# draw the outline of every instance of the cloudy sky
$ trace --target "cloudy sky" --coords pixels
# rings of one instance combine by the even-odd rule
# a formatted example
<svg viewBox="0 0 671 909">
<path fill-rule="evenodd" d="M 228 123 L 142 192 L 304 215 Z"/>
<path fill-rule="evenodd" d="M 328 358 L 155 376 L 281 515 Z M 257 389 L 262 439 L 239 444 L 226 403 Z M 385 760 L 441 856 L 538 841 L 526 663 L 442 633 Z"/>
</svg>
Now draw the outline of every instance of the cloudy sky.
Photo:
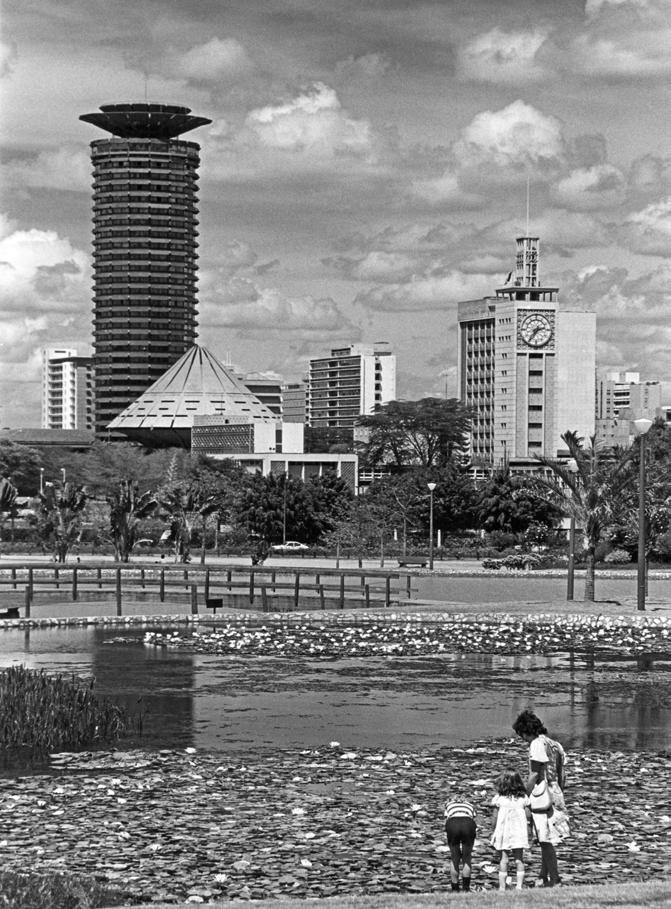
<svg viewBox="0 0 671 909">
<path fill-rule="evenodd" d="M 187 136 L 201 143 L 200 341 L 216 355 L 250 371 L 266 371 L 293 381 L 302 377 L 308 359 L 344 343 L 390 341 L 398 355 L 399 397 L 455 393 L 456 302 L 490 293 L 513 266 L 515 237 L 526 230 L 526 182 L 530 185 L 530 231 L 541 235 L 542 279 L 559 283 L 565 302 L 597 309 L 599 366 L 642 371 L 643 377 L 671 381 L 671 150 L 669 146 L 669 86 L 671 75 L 671 0 L 141 0 L 5 0 L 0 68 L 2 94 L 0 244 L 0 425 L 40 425 L 39 348 L 64 343 L 85 347 L 91 340 L 91 214 L 88 142 L 103 134 L 77 117 L 110 102 L 150 101 L 185 105 L 214 123 Z"/>
</svg>

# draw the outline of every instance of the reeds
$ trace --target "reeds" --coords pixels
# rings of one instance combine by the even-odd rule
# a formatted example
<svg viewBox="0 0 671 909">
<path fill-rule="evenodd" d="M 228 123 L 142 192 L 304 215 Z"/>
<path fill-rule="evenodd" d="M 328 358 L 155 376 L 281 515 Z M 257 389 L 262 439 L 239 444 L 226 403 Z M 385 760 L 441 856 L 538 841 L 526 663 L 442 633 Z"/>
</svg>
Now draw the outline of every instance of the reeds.
<svg viewBox="0 0 671 909">
<path fill-rule="evenodd" d="M 56 750 L 75 750 L 95 743 L 115 740 L 126 732 L 128 725 L 126 711 L 108 702 L 99 702 L 93 691 L 93 681 L 85 685 L 75 677 L 68 679 L 60 675 L 52 676 L 42 671 L 30 670 L 22 666 L 13 666 L 0 671 L 0 749 L 8 750 L 15 749 L 27 750 L 32 756 L 40 756 Z"/>
</svg>

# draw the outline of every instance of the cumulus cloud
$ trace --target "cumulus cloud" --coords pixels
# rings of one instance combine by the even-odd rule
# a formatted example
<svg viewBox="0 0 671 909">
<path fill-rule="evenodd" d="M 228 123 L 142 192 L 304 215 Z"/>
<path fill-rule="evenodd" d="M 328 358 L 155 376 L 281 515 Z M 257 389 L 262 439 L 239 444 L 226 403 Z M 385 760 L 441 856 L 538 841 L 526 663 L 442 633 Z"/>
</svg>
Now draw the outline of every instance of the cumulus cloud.
<svg viewBox="0 0 671 909">
<path fill-rule="evenodd" d="M 465 209 L 473 209 L 481 207 L 486 201 L 484 196 L 464 190 L 460 185 L 458 176 L 454 173 L 447 171 L 441 176 L 434 178 L 414 180 L 411 184 L 411 194 L 423 200 L 433 206 L 446 206 L 450 208 Z"/>
<path fill-rule="evenodd" d="M 624 8 L 628 7 L 634 9 L 646 9 L 650 4 L 650 0 L 586 0 L 585 5 L 585 13 L 588 19 L 595 19 L 602 13 L 611 9 L 619 7 Z"/>
<path fill-rule="evenodd" d="M 88 255 L 73 247 L 68 239 L 59 237 L 55 231 L 32 230 L 13 230 L 0 238 L 0 285 L 3 291 L 0 307 L 4 313 L 21 313 L 25 315 L 52 313 L 69 313 L 82 310 L 86 305 L 90 305 L 90 276 Z"/>
<path fill-rule="evenodd" d="M 246 126 L 256 137 L 261 145 L 270 148 L 292 152 L 314 152 L 331 157 L 341 154 L 367 157 L 371 152 L 371 127 L 368 122 L 351 118 L 343 110 L 335 91 L 322 83 L 317 83 L 312 90 L 279 105 L 264 107 L 251 112 L 246 119 Z"/>
<path fill-rule="evenodd" d="M 200 317 L 201 326 L 206 330 L 225 328 L 264 333 L 266 337 L 289 333 L 297 337 L 318 337 L 324 334 L 342 334 L 354 328 L 331 297 L 293 296 L 274 288 L 260 287 L 253 278 L 224 267 L 216 270 L 205 270 L 200 281 L 201 312 Z M 245 254 L 243 243 L 234 251 Z M 246 260 L 250 262 L 251 258 L 247 253 Z"/>
<path fill-rule="evenodd" d="M 236 132 L 230 130 L 209 135 L 208 146 L 209 173 L 224 179 L 244 178 L 251 179 L 277 172 L 302 173 L 349 171 L 353 168 L 362 168 L 369 172 L 377 165 L 383 142 L 375 135 L 369 120 L 353 118 L 342 106 L 335 91 L 323 83 L 317 83 L 309 89 L 282 103 L 260 107 L 249 112 L 241 129 Z"/>
<path fill-rule="evenodd" d="M 485 33 L 477 36 L 458 51 L 457 70 L 461 79 L 481 82 L 508 83 L 513 84 L 539 80 L 547 75 L 545 68 L 538 62 L 537 55 L 549 35 L 546 31 L 539 29 L 527 31 L 504 32 L 497 27 Z"/>
<path fill-rule="evenodd" d="M 422 311 L 445 308 L 446 312 L 452 310 L 458 301 L 481 298 L 491 291 L 491 276 L 466 274 L 458 270 L 446 270 L 438 268 L 432 272 L 421 275 L 413 275 L 408 281 L 390 285 L 376 286 L 358 294 L 355 302 L 367 308 L 385 311 Z"/>
<path fill-rule="evenodd" d="M 364 256 L 356 258 L 342 256 L 323 260 L 324 264 L 333 267 L 351 280 L 364 281 L 388 282 L 393 283 L 404 278 L 418 266 L 418 257 L 398 252 L 389 252 L 382 250 L 372 250 Z"/>
<path fill-rule="evenodd" d="M 219 300 L 212 298 L 206 301 L 201 314 L 201 321 L 206 328 L 222 327 L 262 333 L 266 336 L 275 334 L 319 338 L 326 334 L 346 334 L 351 328 L 351 323 L 345 318 L 335 302 L 330 298 L 317 298 L 310 296 L 292 298 L 273 288 L 258 288 L 251 285 L 245 288 L 233 285 Z"/>
<path fill-rule="evenodd" d="M 70 146 L 42 151 L 35 155 L 24 158 L 15 158 L 0 166 L 0 177 L 6 186 L 12 186 L 44 188 L 82 192 L 90 192 L 92 183 L 91 164 L 89 157 L 81 148 Z"/>
<path fill-rule="evenodd" d="M 624 222 L 620 231 L 620 239 L 622 244 L 633 251 L 644 255 L 671 256 L 671 197 L 651 204 L 642 210 L 631 214 Z"/>
<path fill-rule="evenodd" d="M 233 79 L 249 71 L 252 67 L 252 63 L 244 47 L 234 38 L 221 39 L 214 37 L 207 42 L 191 49 L 177 58 L 177 70 L 191 82 L 215 82 L 220 80 Z"/>
<path fill-rule="evenodd" d="M 552 189 L 552 198 L 559 205 L 575 211 L 589 211 L 618 205 L 623 202 L 626 192 L 626 179 L 619 169 L 609 164 L 601 164 L 586 168 L 578 168 L 562 179 Z"/>
<path fill-rule="evenodd" d="M 541 254 L 554 253 L 563 256 L 571 256 L 574 251 L 592 247 L 604 246 L 611 242 L 612 238 L 609 228 L 589 213 L 571 212 L 548 208 L 542 214 L 531 219 L 529 226 L 529 234 L 540 238 Z M 474 233 L 468 241 L 471 246 L 499 255 L 506 250 L 510 251 L 509 255 L 511 263 L 514 258 L 514 238 L 525 233 L 520 222 L 512 219 L 506 219 L 490 225 L 480 231 Z"/>
<path fill-rule="evenodd" d="M 40 400 L 35 392 L 26 393 L 26 385 L 39 379 L 40 348 L 54 342 L 54 338 L 67 338 L 69 343 L 88 342 L 91 300 L 89 262 L 85 254 L 55 232 L 35 229 L 19 230 L 8 219 L 2 218 L 0 222 L 0 319 L 3 325 L 0 340 L 0 377 L 3 389 L 4 419 L 16 425 L 39 424 L 37 403 L 31 413 L 30 402 Z"/>
<path fill-rule="evenodd" d="M 416 222 L 407 224 L 390 225 L 379 231 L 367 234 L 358 232 L 337 241 L 336 248 L 342 251 L 353 250 L 364 252 L 374 250 L 397 251 L 443 251 L 449 246 L 455 244 L 464 233 L 468 233 L 474 229 L 469 225 L 454 224 L 443 222 Z"/>
<path fill-rule="evenodd" d="M 633 160 L 628 177 L 630 194 L 635 198 L 650 199 L 666 195 L 671 191 L 671 160 L 648 154 Z"/>
<path fill-rule="evenodd" d="M 575 274 L 568 273 L 561 278 L 562 297 L 597 312 L 599 362 L 608 363 L 610 368 L 629 369 L 641 369 L 644 375 L 650 376 L 652 368 L 661 376 L 668 375 L 671 369 L 671 326 L 668 316 L 671 299 L 671 266 L 665 264 L 651 273 L 634 277 L 624 268 L 593 266 Z"/>
<path fill-rule="evenodd" d="M 17 56 L 15 44 L 5 41 L 0 41 L 0 78 L 1 78 L 9 74 L 14 68 Z"/>
<path fill-rule="evenodd" d="M 668 0 L 589 0 L 586 6 L 587 30 L 574 38 L 567 50 L 567 65 L 577 71 L 592 76 L 615 77 L 653 77 L 671 72 L 671 60 L 668 49 L 671 38 L 671 26 Z"/>
<path fill-rule="evenodd" d="M 518 180 L 528 176 L 549 177 L 559 169 L 565 157 L 565 149 L 560 120 L 551 115 L 546 115 L 520 99 L 497 111 L 486 110 L 478 114 L 462 132 L 454 147 L 454 152 L 462 173 L 470 172 L 479 183 L 489 178 Z"/>
<path fill-rule="evenodd" d="M 360 79 L 373 80 L 382 78 L 391 70 L 392 64 L 386 55 L 382 53 L 370 53 L 357 57 L 351 56 L 338 62 L 335 67 L 336 77 L 346 80 L 356 80 Z"/>
</svg>

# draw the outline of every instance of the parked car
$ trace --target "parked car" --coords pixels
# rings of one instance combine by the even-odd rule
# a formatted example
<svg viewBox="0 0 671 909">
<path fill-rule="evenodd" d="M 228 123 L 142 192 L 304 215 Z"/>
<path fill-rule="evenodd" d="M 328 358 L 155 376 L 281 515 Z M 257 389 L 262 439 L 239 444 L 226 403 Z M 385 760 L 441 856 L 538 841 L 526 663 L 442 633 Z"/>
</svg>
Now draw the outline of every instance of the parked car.
<svg viewBox="0 0 671 909">
<path fill-rule="evenodd" d="M 294 552 L 302 552 L 310 550 L 308 545 L 297 541 L 288 541 L 281 544 L 276 544 L 272 546 L 272 550 L 278 552 L 285 552 L 289 553 Z"/>
</svg>

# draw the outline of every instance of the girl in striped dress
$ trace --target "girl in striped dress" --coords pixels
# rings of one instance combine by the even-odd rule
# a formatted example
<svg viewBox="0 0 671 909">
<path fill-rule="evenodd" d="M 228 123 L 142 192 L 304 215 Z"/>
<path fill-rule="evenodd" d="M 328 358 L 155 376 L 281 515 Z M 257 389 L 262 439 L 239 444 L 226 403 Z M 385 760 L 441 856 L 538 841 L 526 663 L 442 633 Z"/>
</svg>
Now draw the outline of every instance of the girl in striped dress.
<svg viewBox="0 0 671 909">
<path fill-rule="evenodd" d="M 451 859 L 450 869 L 451 885 L 452 891 L 459 891 L 459 872 L 461 864 L 462 884 L 463 891 L 469 891 L 471 880 L 471 856 L 476 834 L 476 812 L 474 806 L 468 801 L 455 793 L 453 798 L 445 806 L 445 828 Z"/>
</svg>

